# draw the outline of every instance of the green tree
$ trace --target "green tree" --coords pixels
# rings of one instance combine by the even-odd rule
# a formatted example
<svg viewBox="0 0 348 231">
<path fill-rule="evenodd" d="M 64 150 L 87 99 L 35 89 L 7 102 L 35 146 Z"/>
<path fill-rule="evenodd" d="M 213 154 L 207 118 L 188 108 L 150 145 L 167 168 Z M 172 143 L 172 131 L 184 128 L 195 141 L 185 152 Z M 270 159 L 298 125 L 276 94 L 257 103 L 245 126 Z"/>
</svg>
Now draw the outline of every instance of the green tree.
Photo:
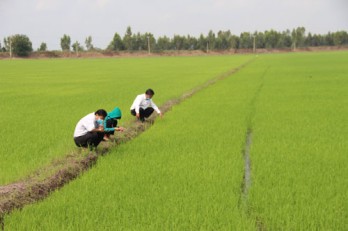
<svg viewBox="0 0 348 231">
<path fill-rule="evenodd" d="M 157 40 L 156 49 L 161 51 L 170 50 L 172 49 L 172 45 L 170 40 L 171 39 L 165 36 L 161 37 L 160 36 Z"/>
<path fill-rule="evenodd" d="M 132 31 L 130 26 L 128 26 L 125 34 L 123 38 L 123 43 L 125 47 L 126 50 L 131 51 L 133 50 L 133 44 Z"/>
<path fill-rule="evenodd" d="M 294 28 L 291 34 L 292 36 L 292 45 L 295 50 L 297 47 L 301 47 L 304 46 L 305 36 L 305 28 L 303 27 L 299 27 L 295 29 Z"/>
<path fill-rule="evenodd" d="M 89 51 L 93 50 L 94 48 L 92 42 L 92 37 L 90 36 L 88 36 L 85 40 L 86 49 Z"/>
<path fill-rule="evenodd" d="M 254 32 L 253 36 L 255 37 L 255 46 L 258 50 L 259 49 L 265 48 L 266 44 L 265 46 L 265 34 L 262 32 L 256 32 L 258 31 Z"/>
<path fill-rule="evenodd" d="M 219 50 L 228 50 L 232 48 L 233 44 L 232 40 L 233 40 L 231 32 L 229 30 L 227 31 L 219 31 L 217 35 L 216 41 L 215 48 Z"/>
<path fill-rule="evenodd" d="M 206 51 L 207 53 L 208 49 L 208 40 L 202 33 L 198 39 L 198 49 L 203 50 L 201 51 Z"/>
<path fill-rule="evenodd" d="M 141 41 L 145 42 L 143 44 L 143 49 L 144 47 L 147 51 L 149 48 L 148 46 L 150 45 L 150 50 L 153 50 L 156 46 L 156 40 L 153 34 L 151 33 L 145 33 L 142 37 Z"/>
<path fill-rule="evenodd" d="M 65 33 L 61 39 L 61 47 L 63 51 L 70 51 L 71 40 L 69 35 L 68 37 Z"/>
<path fill-rule="evenodd" d="M 39 52 L 42 52 L 47 51 L 47 44 L 43 42 L 40 44 L 40 47 L 38 49 Z"/>
<path fill-rule="evenodd" d="M 172 42 L 173 42 L 174 48 L 176 50 L 182 50 L 184 49 L 185 37 L 183 36 L 178 35 L 174 35 Z"/>
<path fill-rule="evenodd" d="M 291 34 L 290 30 L 286 30 L 281 33 L 280 42 L 282 48 L 291 48 L 292 42 Z"/>
<path fill-rule="evenodd" d="M 133 34 L 132 37 L 133 44 L 132 45 L 135 51 L 136 50 L 144 50 L 146 49 L 146 45 L 145 36 L 141 34 L 140 33 L 139 31 L 137 34 Z"/>
<path fill-rule="evenodd" d="M 329 33 L 325 35 L 324 38 L 324 45 L 329 46 L 333 46 L 334 44 L 334 38 L 333 33 L 327 32 Z"/>
<path fill-rule="evenodd" d="M 113 51 L 120 51 L 125 49 L 125 47 L 122 40 L 120 35 L 117 33 L 115 33 L 114 36 L 107 49 Z"/>
<path fill-rule="evenodd" d="M 253 47 L 253 39 L 250 33 L 248 32 L 243 32 L 242 34 L 241 32 L 239 43 L 239 48 L 248 49 L 254 48 Z"/>
<path fill-rule="evenodd" d="M 210 30 L 207 36 L 208 48 L 206 49 L 210 50 L 214 50 L 215 48 L 216 39 L 215 34 L 212 30 Z"/>
<path fill-rule="evenodd" d="M 5 51 L 9 51 L 10 49 L 10 41 L 11 37 L 9 36 L 10 37 L 5 37 L 3 41 L 4 43 L 3 51 L 4 50 Z"/>
<path fill-rule="evenodd" d="M 80 51 L 83 51 L 84 49 L 77 40 L 72 46 L 73 51 L 77 53 Z"/>
<path fill-rule="evenodd" d="M 18 34 L 11 37 L 11 41 L 12 51 L 15 55 L 23 57 L 25 56 L 29 56 L 29 54 L 33 51 L 32 46 L 32 44 L 29 38 L 25 35 L 20 35 Z"/>
<path fill-rule="evenodd" d="M 194 50 L 198 49 L 198 40 L 196 38 L 189 35 L 188 34 L 184 41 L 184 49 L 187 50 Z"/>
<path fill-rule="evenodd" d="M 348 44 L 348 35 L 346 31 L 338 31 L 334 33 L 333 34 L 333 44 L 336 46 L 340 46 L 346 44 Z"/>
<path fill-rule="evenodd" d="M 269 30 L 271 31 L 265 31 L 265 48 L 271 49 L 274 48 L 280 48 L 282 47 L 281 40 L 281 34 L 278 32 L 274 30 Z"/>
<path fill-rule="evenodd" d="M 324 40 L 322 36 L 317 34 L 314 34 L 312 37 L 311 41 L 310 42 L 310 46 L 320 46 L 324 44 Z"/>
</svg>

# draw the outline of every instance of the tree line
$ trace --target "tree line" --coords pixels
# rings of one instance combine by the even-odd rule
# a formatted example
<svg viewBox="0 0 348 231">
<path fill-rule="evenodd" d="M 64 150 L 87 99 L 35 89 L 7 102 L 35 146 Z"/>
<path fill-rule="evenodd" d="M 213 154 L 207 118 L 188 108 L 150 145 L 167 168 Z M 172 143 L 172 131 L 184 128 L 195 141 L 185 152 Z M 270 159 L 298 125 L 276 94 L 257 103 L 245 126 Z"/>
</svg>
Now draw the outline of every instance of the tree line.
<svg viewBox="0 0 348 231">
<path fill-rule="evenodd" d="M 151 33 L 133 33 L 131 27 L 127 27 L 125 34 L 122 36 L 116 32 L 106 49 L 94 48 L 91 35 L 84 40 L 85 46 L 81 45 L 78 41 L 72 42 L 69 35 L 64 34 L 60 41 L 61 49 L 68 52 L 72 51 L 76 52 L 89 51 L 126 51 L 130 52 L 143 51 L 154 52 L 188 50 L 219 51 L 241 49 L 293 49 L 306 47 L 327 46 L 341 46 L 348 45 L 348 33 L 345 31 L 330 32 L 326 34 L 318 34 L 306 33 L 305 27 L 298 27 L 291 30 L 280 31 L 271 30 L 267 30 L 263 32 L 242 32 L 239 36 L 235 35 L 229 30 L 215 33 L 211 31 L 206 35 L 201 34 L 199 37 L 176 35 L 172 37 L 162 36 L 157 38 Z M 0 50 L 4 52 L 12 52 L 16 55 L 21 56 L 28 56 L 33 50 L 30 39 L 25 35 L 15 35 L 4 38 L 3 45 L 0 42 Z M 47 44 L 43 42 L 40 46 L 37 51 L 47 51 Z"/>
</svg>

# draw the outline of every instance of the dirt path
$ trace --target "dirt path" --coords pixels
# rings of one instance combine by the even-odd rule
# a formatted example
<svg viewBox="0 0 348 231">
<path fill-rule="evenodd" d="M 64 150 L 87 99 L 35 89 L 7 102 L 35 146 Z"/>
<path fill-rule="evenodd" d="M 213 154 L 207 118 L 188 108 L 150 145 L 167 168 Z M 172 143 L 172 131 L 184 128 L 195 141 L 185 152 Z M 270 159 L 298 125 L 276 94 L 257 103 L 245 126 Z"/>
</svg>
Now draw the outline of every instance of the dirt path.
<svg viewBox="0 0 348 231">
<path fill-rule="evenodd" d="M 33 174 L 22 180 L 5 186 L 0 186 L 0 228 L 4 229 L 3 218 L 4 214 L 9 214 L 12 210 L 21 208 L 28 204 L 34 203 L 43 199 L 50 195 L 50 193 L 60 188 L 77 177 L 90 168 L 96 163 L 99 156 L 107 154 L 109 150 L 136 137 L 143 132 L 153 124 L 157 116 L 155 112 L 145 123 L 140 123 L 136 121 L 129 121 L 125 126 L 127 129 L 118 137 L 117 141 L 109 142 L 103 142 L 95 153 L 79 151 L 70 154 L 61 159 L 53 161 L 51 164 L 33 173 Z M 165 113 L 169 111 L 172 107 L 192 96 L 196 93 L 216 83 L 217 82 L 230 76 L 246 66 L 254 60 L 252 59 L 238 67 L 220 75 L 193 89 L 185 93 L 180 98 L 169 100 L 159 108 Z"/>
</svg>

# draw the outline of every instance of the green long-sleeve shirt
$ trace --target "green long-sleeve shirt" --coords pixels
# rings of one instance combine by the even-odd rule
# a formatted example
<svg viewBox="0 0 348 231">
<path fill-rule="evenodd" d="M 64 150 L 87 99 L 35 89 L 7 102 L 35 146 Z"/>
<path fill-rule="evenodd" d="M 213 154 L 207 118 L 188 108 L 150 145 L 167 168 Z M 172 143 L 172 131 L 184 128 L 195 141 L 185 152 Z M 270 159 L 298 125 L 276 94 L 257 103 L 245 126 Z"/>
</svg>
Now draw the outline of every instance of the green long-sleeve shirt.
<svg viewBox="0 0 348 231">
<path fill-rule="evenodd" d="M 121 119 L 122 114 L 120 109 L 117 106 L 113 111 L 109 112 L 107 116 L 105 118 L 103 124 L 105 133 L 106 132 L 110 132 L 115 131 L 116 128 L 111 127 L 107 127 L 107 120 L 114 119 Z"/>
</svg>

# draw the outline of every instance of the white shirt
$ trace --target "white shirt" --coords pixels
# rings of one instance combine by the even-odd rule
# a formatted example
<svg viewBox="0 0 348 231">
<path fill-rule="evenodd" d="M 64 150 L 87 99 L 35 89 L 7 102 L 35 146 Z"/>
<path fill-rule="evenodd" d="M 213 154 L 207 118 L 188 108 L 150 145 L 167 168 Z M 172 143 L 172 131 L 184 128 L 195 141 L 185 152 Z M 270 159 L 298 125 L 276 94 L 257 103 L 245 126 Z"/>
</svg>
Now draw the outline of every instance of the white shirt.
<svg viewBox="0 0 348 231">
<path fill-rule="evenodd" d="M 146 108 L 151 107 L 155 110 L 158 114 L 161 113 L 159 109 L 156 105 L 152 100 L 153 99 L 146 99 L 146 94 L 139 94 L 135 99 L 130 109 L 131 110 L 135 109 L 136 113 L 139 113 L 139 109 L 142 108 L 145 110 Z"/>
<path fill-rule="evenodd" d="M 99 126 L 96 120 L 94 111 L 81 119 L 80 120 L 77 124 L 74 133 L 74 137 L 79 137 L 84 135 L 91 131 Z"/>
</svg>

